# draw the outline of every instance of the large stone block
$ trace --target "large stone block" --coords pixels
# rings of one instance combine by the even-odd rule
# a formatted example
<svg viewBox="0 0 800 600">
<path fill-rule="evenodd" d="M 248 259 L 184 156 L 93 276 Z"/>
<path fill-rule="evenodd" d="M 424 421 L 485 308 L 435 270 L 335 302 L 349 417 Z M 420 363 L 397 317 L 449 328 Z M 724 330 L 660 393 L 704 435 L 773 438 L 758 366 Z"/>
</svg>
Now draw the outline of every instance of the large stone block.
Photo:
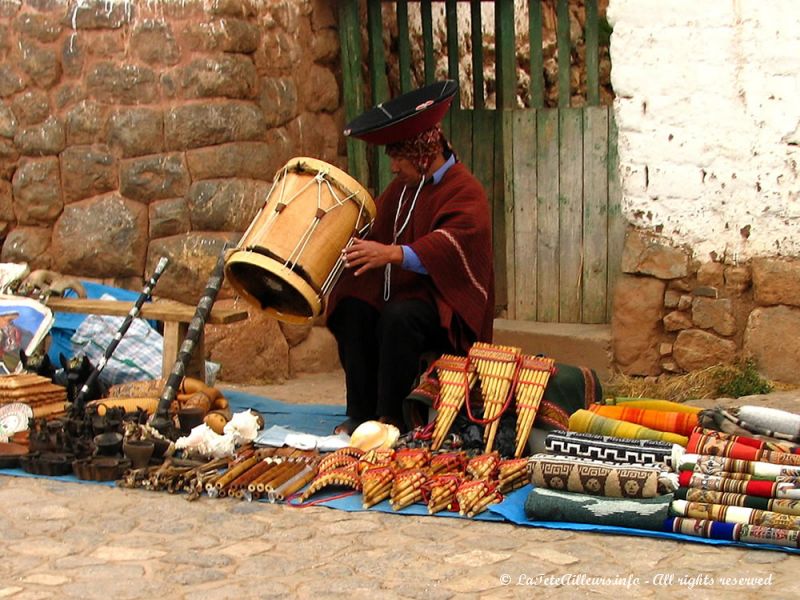
<svg viewBox="0 0 800 600">
<path fill-rule="evenodd" d="M 8 222 L 12 222 L 16 220 L 13 208 L 13 199 L 12 186 L 10 182 L 2 179 L 0 179 L 0 221 Z"/>
<path fill-rule="evenodd" d="M 110 146 L 120 149 L 124 157 L 140 156 L 150 154 L 155 154 L 163 151 L 163 114 L 161 110 L 146 108 L 130 108 L 115 111 L 108 120 L 106 138 Z"/>
<path fill-rule="evenodd" d="M 53 157 L 38 159 L 22 159 L 18 168 L 14 174 L 12 182 L 15 201 L 15 212 L 20 224 L 40 224 L 48 225 L 53 223 L 61 212 L 63 207 L 58 158 Z"/>
<path fill-rule="evenodd" d="M 0 139 L 0 178 L 10 180 L 13 176 L 17 168 L 17 164 L 19 157 L 19 153 L 15 145 L 10 141 L 4 139 Z"/>
<path fill-rule="evenodd" d="M 153 65 L 176 65 L 180 60 L 180 50 L 169 22 L 163 21 L 146 19 L 136 23 L 131 34 L 130 47 L 133 56 L 145 63 Z"/>
<path fill-rule="evenodd" d="M 712 333 L 697 329 L 691 329 L 679 332 L 673 347 L 672 356 L 679 367 L 685 371 L 695 371 L 718 365 L 732 364 L 736 358 L 736 346 L 733 341 L 719 337 Z"/>
<path fill-rule="evenodd" d="M 120 65 L 106 61 L 95 64 L 88 72 L 86 79 L 87 89 L 92 96 L 101 102 L 124 104 L 145 104 L 152 103 L 158 99 L 158 87 L 155 74 L 151 68 L 138 65 L 128 64 Z"/>
<path fill-rule="evenodd" d="M 630 375 L 656 375 L 660 373 L 658 345 L 660 341 L 664 291 L 666 286 L 664 282 L 656 278 L 627 276 L 623 275 L 618 279 L 615 290 L 613 303 L 612 324 L 613 353 L 615 361 L 623 373 Z"/>
<path fill-rule="evenodd" d="M 189 173 L 181 153 L 157 155 L 140 158 L 130 159 L 121 161 L 120 168 L 120 192 L 126 197 L 146 203 L 161 199 L 180 197 L 184 195 L 189 188 L 190 180 Z"/>
<path fill-rule="evenodd" d="M 52 250 L 57 270 L 68 273 L 79 273 L 92 277 L 128 277 L 140 275 L 144 270 L 148 236 L 148 208 L 140 203 L 122 198 L 116 192 L 105 195 L 67 205 L 53 229 Z"/>
<path fill-rule="evenodd" d="M 760 373 L 772 380 L 796 384 L 800 384 L 800 323 L 800 309 L 784 306 L 755 308 L 749 316 L 743 343 L 743 355 L 755 359 Z"/>
<path fill-rule="evenodd" d="M 100 141 L 107 119 L 107 109 L 94 101 L 84 100 L 70 110 L 67 115 L 66 122 L 66 131 L 67 143 L 71 145 L 81 145 L 90 144 Z"/>
<path fill-rule="evenodd" d="M 20 66 L 27 74 L 35 85 L 43 88 L 48 89 L 55 85 L 59 81 L 62 71 L 57 49 L 43 47 L 24 41 L 19 42 L 21 54 Z"/>
<path fill-rule="evenodd" d="M 1 262 L 27 263 L 31 270 L 40 269 L 49 269 L 51 265 L 51 254 L 49 250 L 51 238 L 51 232 L 50 228 L 30 227 L 21 226 L 12 230 L 5 239 L 0 256 Z"/>
<path fill-rule="evenodd" d="M 221 54 L 213 57 L 195 59 L 187 65 L 178 69 L 170 76 L 164 77 L 174 77 L 175 83 L 165 83 L 170 87 L 175 87 L 177 97 L 188 99 L 222 97 L 234 99 L 248 99 L 256 97 L 257 81 L 257 74 L 253 61 L 246 56 Z"/>
<path fill-rule="evenodd" d="M 187 196 L 193 230 L 244 231 L 264 204 L 272 184 L 261 181 L 238 179 L 208 180 L 196 182 L 192 185 Z"/>
<path fill-rule="evenodd" d="M 276 138 L 275 143 L 247 142 L 240 142 L 193 150 L 186 153 L 188 166 L 193 180 L 211 179 L 227 177 L 234 177 L 272 181 L 277 170 L 290 158 L 290 141 L 286 138 Z"/>
<path fill-rule="evenodd" d="M 71 4 L 65 19 L 65 24 L 75 29 L 117 29 L 134 20 L 135 2 L 108 2 L 108 0 L 83 0 Z"/>
<path fill-rule="evenodd" d="M 18 129 L 13 141 L 23 155 L 32 156 L 42 156 L 59 154 L 66 147 L 66 140 L 65 125 L 61 119 L 51 115 L 43 123 Z"/>
<path fill-rule="evenodd" d="M 0 2 L 0 17 L 6 18 L 10 18 L 15 16 L 18 12 L 22 4 L 22 0 L 5 0 L 4 2 Z M 41 0 L 32 0 L 35 2 Z"/>
<path fill-rule="evenodd" d="M 289 359 L 290 373 L 293 377 L 302 373 L 320 373 L 333 371 L 342 368 L 339 359 L 336 341 L 331 332 L 325 327 L 312 327 L 306 339 L 289 350 Z"/>
<path fill-rule="evenodd" d="M 286 129 L 290 140 L 295 140 L 295 154 L 316 157 L 333 164 L 337 164 L 338 156 L 338 144 L 342 127 L 337 126 L 333 117 L 328 114 L 303 112 L 298 118 L 289 123 Z"/>
<path fill-rule="evenodd" d="M 171 199 L 156 201 L 149 205 L 149 237 L 153 239 L 171 236 L 188 232 L 191 228 L 188 205 L 184 198 L 175 198 Z"/>
<path fill-rule="evenodd" d="M 48 43 L 56 41 L 62 32 L 63 26 L 57 15 L 26 12 L 19 15 L 14 19 L 13 26 L 16 31 L 24 37 L 31 38 L 43 43 Z"/>
<path fill-rule="evenodd" d="M 282 125 L 295 118 L 298 114 L 298 99 L 297 88 L 293 79 L 286 77 L 280 78 L 263 78 L 258 103 L 262 110 L 268 127 L 274 127 Z"/>
<path fill-rule="evenodd" d="M 759 258 L 752 261 L 752 270 L 754 297 L 756 303 L 763 305 L 785 304 L 795 306 L 800 306 L 800 260 L 785 260 L 769 258 Z"/>
<path fill-rule="evenodd" d="M 622 258 L 622 269 L 624 273 L 647 275 L 667 280 L 684 277 L 688 274 L 689 256 L 684 250 L 663 244 L 657 239 L 635 230 L 629 230 L 625 242 Z"/>
<path fill-rule="evenodd" d="M 317 32 L 313 37 L 311 43 L 311 57 L 314 62 L 333 65 L 338 61 L 340 54 L 340 43 L 337 30 L 333 28 L 328 28 Z"/>
<path fill-rule="evenodd" d="M 0 65 L 0 97 L 6 98 L 20 91 L 25 87 L 21 77 L 14 69 L 13 67 L 7 64 Z"/>
<path fill-rule="evenodd" d="M 18 126 L 18 122 L 11 108 L 4 104 L 0 104 L 0 136 L 7 138 L 13 138 L 16 132 Z"/>
<path fill-rule="evenodd" d="M 277 321 L 262 311 L 245 305 L 239 300 L 222 300 L 216 301 L 215 305 L 225 308 L 248 308 L 249 316 L 247 320 L 226 325 L 207 325 L 205 329 L 206 353 L 209 359 L 221 365 L 219 378 L 225 382 L 255 384 L 283 382 L 290 377 L 289 362 L 289 348 Z"/>
<path fill-rule="evenodd" d="M 318 65 L 312 65 L 308 72 L 308 76 L 301 79 L 303 92 L 303 98 L 306 108 L 310 112 L 317 112 L 321 111 L 332 112 L 338 108 L 339 104 L 339 88 L 335 77 L 332 71 L 325 67 Z"/>
<path fill-rule="evenodd" d="M 51 108 L 47 94 L 41 90 L 36 89 L 29 90 L 15 97 L 11 103 L 11 108 L 17 120 L 21 125 L 26 126 L 35 125 L 41 123 L 47 119 L 51 112 Z"/>
<path fill-rule="evenodd" d="M 257 106 L 251 103 L 230 101 L 222 103 L 205 103 L 180 106 L 169 110 L 165 115 L 165 137 L 167 150 L 182 150 L 230 142 L 263 140 L 266 132 L 266 123 L 263 115 Z"/>
<path fill-rule="evenodd" d="M 271 76 L 280 75 L 290 76 L 302 58 L 302 48 L 296 38 L 279 29 L 274 29 L 263 37 L 261 45 L 254 54 L 255 63 L 260 73 Z"/>
<path fill-rule="evenodd" d="M 203 52 L 223 52 L 251 54 L 258 48 L 261 36 L 258 26 L 249 22 L 232 18 L 225 18 L 216 20 L 204 20 L 199 23 L 189 23 L 179 35 L 182 47 L 190 51 Z"/>
<path fill-rule="evenodd" d="M 114 190 L 118 187 L 117 162 L 106 146 L 73 146 L 64 150 L 61 155 L 61 169 L 64 203 L 69 203 Z"/>
<path fill-rule="evenodd" d="M 732 303 L 730 299 L 715 299 L 700 297 L 693 298 L 692 309 L 692 320 L 696 326 L 705 329 L 711 329 L 724 336 L 732 336 L 736 331 L 736 321 L 734 316 Z"/>
<path fill-rule="evenodd" d="M 171 236 L 151 241 L 147 253 L 148 273 L 152 271 L 160 257 L 167 256 L 170 262 L 169 266 L 159 280 L 154 292 L 155 295 L 172 299 L 192 305 L 197 305 L 226 242 L 235 243 L 241 235 L 237 233 L 207 232 L 192 232 L 186 234 Z M 226 283 L 219 294 L 219 298 L 232 297 L 232 291 Z"/>
<path fill-rule="evenodd" d="M 208 12 L 213 15 L 218 16 L 240 17 L 243 18 L 254 16 L 256 13 L 256 8 L 252 0 L 211 0 L 211 2 L 206 4 Z"/>
<path fill-rule="evenodd" d="M 63 75 L 70 77 L 80 77 L 86 60 L 86 55 L 85 42 L 82 36 L 79 38 L 75 32 L 64 38 L 61 44 L 61 62 Z"/>
</svg>

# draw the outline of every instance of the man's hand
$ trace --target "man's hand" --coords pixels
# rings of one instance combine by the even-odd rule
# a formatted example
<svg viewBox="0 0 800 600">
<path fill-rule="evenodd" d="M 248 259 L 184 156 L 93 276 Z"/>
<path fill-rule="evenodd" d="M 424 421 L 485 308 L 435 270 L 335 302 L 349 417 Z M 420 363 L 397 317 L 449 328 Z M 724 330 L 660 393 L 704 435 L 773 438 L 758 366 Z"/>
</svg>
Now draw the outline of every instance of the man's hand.
<svg viewBox="0 0 800 600">
<path fill-rule="evenodd" d="M 402 264 L 403 254 L 401 247 L 396 245 L 386 245 L 373 241 L 356 239 L 349 248 L 345 248 L 342 252 L 345 259 L 345 266 L 352 268 L 358 268 L 353 275 L 357 276 L 371 269 L 383 267 L 388 264 Z"/>
</svg>

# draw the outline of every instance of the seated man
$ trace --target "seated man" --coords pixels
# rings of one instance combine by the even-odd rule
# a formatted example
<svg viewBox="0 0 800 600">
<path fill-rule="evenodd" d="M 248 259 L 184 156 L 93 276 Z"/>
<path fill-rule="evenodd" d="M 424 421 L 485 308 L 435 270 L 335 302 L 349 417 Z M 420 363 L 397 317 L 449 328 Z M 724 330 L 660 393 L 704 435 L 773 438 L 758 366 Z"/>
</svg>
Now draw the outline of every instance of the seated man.
<svg viewBox="0 0 800 600">
<path fill-rule="evenodd" d="M 376 418 L 403 428 L 402 402 L 411 390 L 418 373 L 420 356 L 429 351 L 465 353 L 474 341 L 491 341 L 494 309 L 494 284 L 490 208 L 481 184 L 458 159 L 442 133 L 440 124 L 458 87 L 455 82 L 446 80 L 406 94 L 367 112 L 349 124 L 344 133 L 386 147 L 394 179 L 376 201 L 377 215 L 371 232 L 365 240 L 357 240 L 343 252 L 348 269 L 334 289 L 328 303 L 328 326 L 337 340 L 339 354 L 346 376 L 348 419 L 335 431 L 349 433 L 362 422 Z"/>
</svg>

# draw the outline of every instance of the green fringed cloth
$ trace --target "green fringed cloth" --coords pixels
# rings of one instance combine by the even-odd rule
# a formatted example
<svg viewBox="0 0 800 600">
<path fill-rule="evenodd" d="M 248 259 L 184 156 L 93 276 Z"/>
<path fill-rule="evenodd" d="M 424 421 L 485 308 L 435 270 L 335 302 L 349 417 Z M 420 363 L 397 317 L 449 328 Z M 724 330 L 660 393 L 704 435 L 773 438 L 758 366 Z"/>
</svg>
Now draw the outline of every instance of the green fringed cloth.
<svg viewBox="0 0 800 600">
<path fill-rule="evenodd" d="M 688 437 L 672 433 L 659 431 L 624 421 L 604 417 L 587 410 L 578 410 L 569 417 L 569 430 L 584 433 L 590 433 L 615 437 L 635 439 L 646 439 L 674 443 L 685 447 L 688 442 Z"/>
<path fill-rule="evenodd" d="M 779 498 L 795 500 L 800 500 L 800 485 L 792 481 L 781 482 L 766 480 L 745 480 L 724 476 L 709 475 L 690 471 L 680 471 L 679 476 L 679 485 L 683 487 L 696 488 L 713 491 L 741 494 L 770 498 Z"/>
<path fill-rule="evenodd" d="M 800 532 L 748 524 L 734 524 L 711 520 L 706 520 L 676 517 L 670 517 L 664 523 L 664 530 L 691 536 L 759 544 L 768 544 L 794 548 L 800 548 Z"/>
<path fill-rule="evenodd" d="M 664 465 L 623 465 L 605 462 L 543 454 L 535 454 L 528 459 L 528 470 L 532 484 L 537 487 L 600 496 L 623 498 L 651 498 L 675 489 L 676 485 L 663 470 Z"/>
<path fill-rule="evenodd" d="M 672 515 L 682 517 L 720 521 L 730 523 L 750 524 L 783 529 L 800 530 L 800 517 L 773 512 L 743 507 L 704 503 L 690 502 L 683 500 L 673 500 L 670 509 Z"/>
<path fill-rule="evenodd" d="M 710 455 L 684 454 L 679 461 L 678 471 L 691 471 L 711 475 L 720 475 L 724 473 L 750 475 L 750 479 L 756 479 L 776 481 L 792 481 L 800 477 L 800 466 L 789 466 L 759 461 L 751 461 Z"/>
<path fill-rule="evenodd" d="M 536 521 L 549 521 L 583 523 L 661 531 L 665 520 L 669 515 L 669 507 L 673 496 L 667 495 L 644 499 L 605 498 L 538 488 L 534 488 L 529 494 L 524 505 L 524 510 L 528 519 Z"/>
<path fill-rule="evenodd" d="M 752 460 L 780 464 L 800 466 L 800 456 L 791 445 L 764 441 L 750 437 L 734 435 L 718 431 L 698 428 L 693 431 L 689 438 L 687 452 L 697 454 L 720 456 L 744 460 Z"/>
<path fill-rule="evenodd" d="M 695 488 L 688 488 L 680 487 L 674 493 L 675 500 L 684 500 L 692 502 L 744 507 L 758 510 L 769 511 L 789 515 L 800 516 L 800 500 L 769 498 L 740 494 L 714 491 Z"/>
</svg>

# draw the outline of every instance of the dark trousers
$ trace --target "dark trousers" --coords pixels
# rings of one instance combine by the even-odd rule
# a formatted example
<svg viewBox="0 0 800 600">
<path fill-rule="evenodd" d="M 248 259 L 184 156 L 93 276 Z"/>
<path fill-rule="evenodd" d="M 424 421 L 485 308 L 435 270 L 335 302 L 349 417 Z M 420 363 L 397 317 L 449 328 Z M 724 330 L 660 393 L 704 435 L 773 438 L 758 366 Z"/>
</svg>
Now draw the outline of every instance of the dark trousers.
<svg viewBox="0 0 800 600">
<path fill-rule="evenodd" d="M 352 298 L 342 299 L 326 322 L 337 341 L 340 360 L 345 372 L 347 392 L 347 416 L 359 421 L 383 417 L 402 422 L 402 402 L 410 392 L 419 373 L 420 357 L 427 352 L 452 352 L 446 331 L 440 325 L 438 311 L 431 305 L 420 300 L 409 300 L 389 302 L 381 313 L 365 302 Z"/>
</svg>

